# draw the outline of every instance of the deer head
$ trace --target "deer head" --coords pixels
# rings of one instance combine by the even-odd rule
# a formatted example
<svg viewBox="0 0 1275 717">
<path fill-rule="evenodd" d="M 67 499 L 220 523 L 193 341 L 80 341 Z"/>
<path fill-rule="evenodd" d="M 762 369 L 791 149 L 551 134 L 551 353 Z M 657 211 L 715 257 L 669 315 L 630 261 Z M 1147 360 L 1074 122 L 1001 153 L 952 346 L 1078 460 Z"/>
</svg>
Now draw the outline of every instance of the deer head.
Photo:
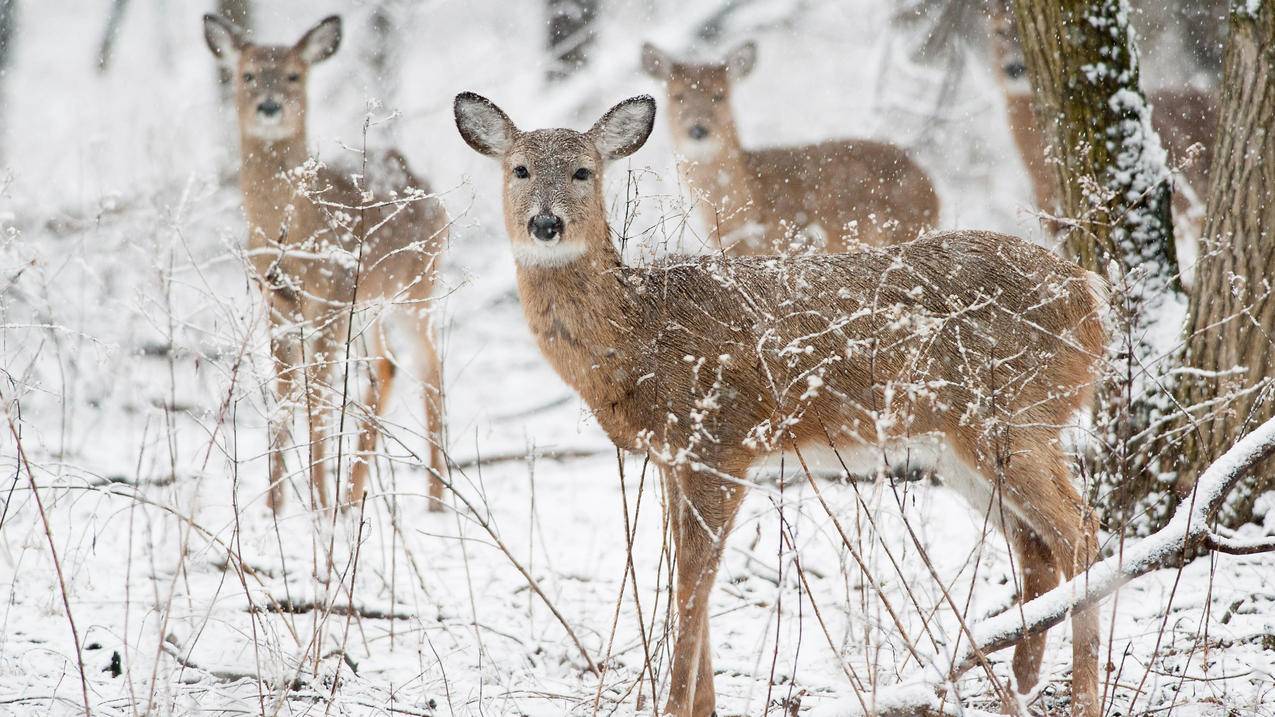
<svg viewBox="0 0 1275 717">
<path fill-rule="evenodd" d="M 730 101 L 732 82 L 747 77 L 756 62 L 757 48 L 751 40 L 732 50 L 723 63 L 695 64 L 680 62 L 650 43 L 644 43 L 642 53 L 642 67 L 647 74 L 666 83 L 669 110 L 668 115 L 675 144 L 681 152 L 692 158 L 711 157 L 738 142 Z"/>
<path fill-rule="evenodd" d="M 522 265 L 561 266 L 583 256 L 595 242 L 608 242 L 601 178 L 605 163 L 628 156 L 644 145 L 653 127 L 656 104 L 650 96 L 633 97 L 612 107 L 585 133 L 563 128 L 520 131 L 501 109 L 488 99 L 466 91 L 456 97 L 454 108 L 457 126 L 463 139 L 475 150 L 500 162 L 503 173 L 503 204 L 507 231 L 511 239 L 515 259 Z"/>
<path fill-rule="evenodd" d="M 341 38 L 341 19 L 337 16 L 327 17 L 312 28 L 293 46 L 257 45 L 248 41 L 245 32 L 232 22 L 218 15 L 208 14 L 204 16 L 205 39 L 212 53 L 231 71 L 234 83 L 237 110 L 241 129 L 248 136 L 267 142 L 274 142 L 292 139 L 305 139 L 306 79 L 311 66 L 326 59 L 337 51 Z"/>
</svg>

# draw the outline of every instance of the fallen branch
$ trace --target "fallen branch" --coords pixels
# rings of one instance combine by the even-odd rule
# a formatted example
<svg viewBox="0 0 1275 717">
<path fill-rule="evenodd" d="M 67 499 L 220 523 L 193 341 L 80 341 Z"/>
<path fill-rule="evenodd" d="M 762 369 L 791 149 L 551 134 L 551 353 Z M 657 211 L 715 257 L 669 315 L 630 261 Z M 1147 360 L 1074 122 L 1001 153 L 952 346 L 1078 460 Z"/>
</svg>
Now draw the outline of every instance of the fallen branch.
<svg viewBox="0 0 1275 717">
<path fill-rule="evenodd" d="M 1270 419 L 1231 447 L 1224 455 L 1212 463 L 1199 478 L 1190 496 L 1180 505 L 1167 526 L 1122 553 L 1098 563 L 1071 580 L 1015 609 L 972 625 L 973 642 L 951 659 L 939 658 L 905 683 L 876 692 L 872 714 L 883 716 L 898 715 L 971 713 L 939 699 L 945 688 L 976 664 L 976 656 L 1000 650 L 1062 622 L 1072 611 L 1097 604 L 1130 581 L 1163 566 L 1186 553 L 1206 549 L 1235 554 L 1251 554 L 1275 551 L 1275 539 L 1265 539 L 1245 543 L 1218 534 L 1208 527 L 1229 493 L 1249 471 L 1275 453 L 1275 418 Z M 864 715 L 862 706 L 848 699 L 822 706 L 815 713 L 824 717 Z"/>
</svg>

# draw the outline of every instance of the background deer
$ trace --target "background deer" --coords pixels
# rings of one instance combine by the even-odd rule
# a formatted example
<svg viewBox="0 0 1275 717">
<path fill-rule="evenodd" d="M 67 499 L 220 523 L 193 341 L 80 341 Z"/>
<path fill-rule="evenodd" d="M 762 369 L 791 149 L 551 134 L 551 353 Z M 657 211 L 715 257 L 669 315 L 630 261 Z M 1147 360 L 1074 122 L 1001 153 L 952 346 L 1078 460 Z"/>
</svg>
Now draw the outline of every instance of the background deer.
<svg viewBox="0 0 1275 717">
<path fill-rule="evenodd" d="M 732 83 L 748 75 L 756 62 L 756 44 L 749 42 L 732 51 L 724 63 L 694 64 L 679 62 L 649 43 L 643 45 L 642 66 L 649 75 L 666 82 L 670 125 L 681 177 L 695 194 L 695 206 L 716 240 L 738 254 L 767 254 L 786 245 L 785 231 L 803 230 L 823 237 L 828 252 L 841 252 L 854 240 L 877 246 L 913 239 L 939 221 L 939 201 L 929 176 L 896 145 L 864 139 L 834 140 L 799 146 L 747 149 L 742 146 L 730 102 Z"/>
<path fill-rule="evenodd" d="M 708 717 L 715 706 L 708 617 L 710 590 L 751 469 L 782 449 L 805 456 L 836 451 L 852 470 L 908 462 L 932 467 L 1005 531 L 1017 554 L 1023 600 L 1032 599 L 1088 565 L 1095 551 L 1094 524 L 1072 484 L 1060 440 L 1063 425 L 1087 406 L 1106 339 L 1100 317 L 1102 282 L 1095 276 L 1017 238 L 983 232 L 948 232 L 881 249 L 844 254 L 773 257 L 675 257 L 647 267 L 624 266 L 609 236 L 601 178 L 605 163 L 630 155 L 644 144 L 653 126 L 656 105 L 650 97 L 636 97 L 614 106 L 587 133 L 555 128 L 521 132 L 490 100 L 464 92 L 454 102 L 458 131 L 473 149 L 499 161 L 503 175 L 503 204 L 525 316 L 545 358 L 587 403 L 617 446 L 650 454 L 664 471 L 676 558 L 678 624 L 667 713 Z M 1098 615 L 1090 608 L 1074 614 L 1073 706 L 1077 715 L 1097 716 Z M 1012 665 L 1020 691 L 1036 683 L 1045 635 L 1017 644 Z"/>
<path fill-rule="evenodd" d="M 1152 122 L 1173 165 L 1181 165 L 1181 172 L 1176 174 L 1173 198 L 1174 223 L 1180 240 L 1197 241 L 1202 227 L 1204 206 L 1209 190 L 1209 168 L 1212 139 L 1217 123 L 1217 99 L 1214 94 L 1194 87 L 1185 86 L 1153 90 L 1146 93 L 1146 99 L 1153 109 Z M 1040 211 L 1053 212 L 1057 204 L 1056 172 L 1049 162 L 1045 140 L 1038 127 L 1032 105 L 1032 93 L 1021 48 L 1018 42 L 1011 10 L 1000 0 L 992 3 L 991 21 L 993 26 L 992 49 L 997 68 L 995 75 L 1005 100 L 1007 119 L 1013 140 L 1030 178 L 1036 206 Z M 1192 147 L 1198 145 L 1199 154 L 1191 158 Z"/>
<path fill-rule="evenodd" d="M 248 245 L 254 278 L 260 283 L 268 306 L 277 396 L 284 416 L 276 418 L 272 429 L 269 503 L 277 512 L 283 503 L 284 445 L 292 420 L 292 409 L 302 387 L 309 430 L 309 464 L 312 489 L 327 508 L 325 432 L 331 428 L 331 369 L 343 361 L 353 303 L 379 299 L 402 307 L 422 357 L 430 462 L 430 507 L 438 510 L 445 465 L 441 447 L 442 411 L 442 374 L 427 310 L 448 228 L 447 213 L 423 180 L 411 173 L 401 155 L 392 151 L 370 163 L 360 187 L 341 173 L 312 165 L 306 144 L 307 78 L 310 68 L 335 53 L 342 37 L 340 17 L 326 17 L 291 47 L 251 44 L 236 25 L 216 15 L 204 16 L 205 38 L 214 55 L 234 69 L 241 150 L 240 180 L 249 232 Z M 361 500 L 378 436 L 377 424 L 393 382 L 395 366 L 388 357 L 378 315 L 367 328 L 374 370 L 366 398 L 359 448 L 350 483 L 349 500 Z M 389 201 L 370 202 L 369 182 L 392 189 Z"/>
</svg>

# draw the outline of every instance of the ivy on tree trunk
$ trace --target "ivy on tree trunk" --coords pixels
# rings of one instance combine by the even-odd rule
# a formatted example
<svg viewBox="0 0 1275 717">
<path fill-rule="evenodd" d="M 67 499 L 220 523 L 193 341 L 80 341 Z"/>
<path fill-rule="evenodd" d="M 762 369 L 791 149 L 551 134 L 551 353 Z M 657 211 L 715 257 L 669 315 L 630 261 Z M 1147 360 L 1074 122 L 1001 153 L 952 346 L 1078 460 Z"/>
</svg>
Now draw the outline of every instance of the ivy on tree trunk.
<svg viewBox="0 0 1275 717">
<path fill-rule="evenodd" d="M 1034 97 L 1034 107 L 1043 140 L 1053 147 L 1061 216 L 1057 224 L 1067 253 L 1083 266 L 1113 281 L 1120 347 L 1108 379 L 1099 390 L 1097 452 L 1089 498 L 1108 527 L 1118 529 L 1132 522 L 1142 533 L 1156 527 L 1154 516 L 1168 517 L 1173 493 L 1149 429 L 1173 411 L 1168 381 L 1165 338 L 1177 341 L 1185 299 L 1178 277 L 1171 216 L 1171 176 L 1140 85 L 1138 58 L 1126 0 L 1014 0 L 1013 8 Z"/>
<path fill-rule="evenodd" d="M 1185 371 L 1179 386 L 1179 402 L 1192 410 L 1178 425 L 1182 437 L 1180 474 L 1182 491 L 1191 489 L 1190 479 L 1254 426 L 1275 415 L 1275 341 L 1271 338 L 1275 325 L 1275 159 L 1275 10 L 1270 0 L 1257 4 L 1240 0 L 1231 8 L 1230 37 L 1225 54 L 1222 105 L 1211 170 L 1212 184 L 1190 312 Z M 1270 460 L 1233 492 L 1219 519 L 1233 525 L 1254 519 L 1254 502 L 1264 493 L 1275 489 Z"/>
</svg>

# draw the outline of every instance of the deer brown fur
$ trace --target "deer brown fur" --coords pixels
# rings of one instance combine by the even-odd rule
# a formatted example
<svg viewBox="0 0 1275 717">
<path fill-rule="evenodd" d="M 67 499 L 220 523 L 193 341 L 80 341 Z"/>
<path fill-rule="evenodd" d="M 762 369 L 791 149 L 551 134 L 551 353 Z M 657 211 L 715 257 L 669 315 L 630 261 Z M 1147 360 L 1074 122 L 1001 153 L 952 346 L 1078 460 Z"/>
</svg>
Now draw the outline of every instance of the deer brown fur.
<svg viewBox="0 0 1275 717">
<path fill-rule="evenodd" d="M 616 446 L 652 455 L 664 470 L 676 558 L 678 623 L 667 712 L 678 717 L 709 717 L 715 704 L 708 620 L 710 589 L 750 470 L 778 451 L 836 452 L 854 468 L 870 470 L 885 463 L 929 465 L 1004 529 L 1019 555 L 1023 599 L 1031 599 L 1088 566 L 1095 550 L 1094 526 L 1085 503 L 1072 485 L 1060 434 L 1074 415 L 1088 406 L 1106 339 L 1099 315 L 1104 290 L 1098 277 L 1014 237 L 984 232 L 946 232 L 885 248 L 863 247 L 845 254 L 756 257 L 676 256 L 645 267 L 625 266 L 612 242 L 604 208 L 601 175 L 605 163 L 636 152 L 650 134 L 656 106 L 650 97 L 633 98 L 614 107 L 586 133 L 559 128 L 521 132 L 490 100 L 463 92 L 454 105 L 458 128 L 469 145 L 501 163 L 505 222 L 517 264 L 517 282 L 527 321 L 548 363 L 581 395 Z M 1073 696 L 1077 715 L 1097 715 L 1098 616 L 1092 607 L 1074 614 Z M 1021 691 L 1036 684 L 1044 642 L 1039 636 L 1015 649 L 1014 670 Z"/>
<path fill-rule="evenodd" d="M 731 104 L 732 84 L 750 73 L 757 53 L 751 41 L 734 50 L 724 63 L 680 63 L 649 43 L 643 46 L 642 65 L 647 74 L 666 82 L 669 125 L 683 180 L 696 195 L 694 207 L 709 228 L 713 238 L 737 254 L 769 254 L 786 245 L 788 234 L 817 227 L 827 252 L 840 252 L 856 241 L 878 246 L 913 239 L 939 221 L 939 201 L 929 176 L 901 148 L 888 143 L 862 139 L 826 141 L 810 145 L 747 149 L 742 145 Z"/>
<path fill-rule="evenodd" d="M 427 310 L 449 224 L 445 210 L 422 179 L 412 174 L 402 156 L 392 150 L 368 160 L 359 186 L 348 175 L 313 163 L 306 145 L 307 79 L 310 67 L 335 53 L 341 37 L 340 19 L 334 15 L 317 24 L 292 47 L 249 43 L 241 29 L 217 15 L 204 16 L 206 40 L 215 55 L 233 69 L 241 151 L 240 180 L 249 232 L 247 245 L 254 277 L 260 282 L 268 307 L 276 393 L 282 415 L 272 420 L 269 503 L 276 512 L 282 506 L 286 473 L 284 450 L 296 402 L 300 397 L 309 428 L 309 468 L 313 499 L 328 507 L 326 433 L 332 430 L 333 369 L 345 361 L 351 306 L 376 301 L 398 306 L 417 342 L 422 361 L 429 443 L 431 508 L 438 509 L 444 460 L 440 443 L 442 426 L 441 370 Z M 378 311 L 366 329 L 374 371 L 364 403 L 358 455 L 349 483 L 349 501 L 362 499 L 378 434 L 377 426 L 396 372 L 386 349 Z M 379 195 L 373 203 L 364 198 L 375 189 Z"/>
</svg>

